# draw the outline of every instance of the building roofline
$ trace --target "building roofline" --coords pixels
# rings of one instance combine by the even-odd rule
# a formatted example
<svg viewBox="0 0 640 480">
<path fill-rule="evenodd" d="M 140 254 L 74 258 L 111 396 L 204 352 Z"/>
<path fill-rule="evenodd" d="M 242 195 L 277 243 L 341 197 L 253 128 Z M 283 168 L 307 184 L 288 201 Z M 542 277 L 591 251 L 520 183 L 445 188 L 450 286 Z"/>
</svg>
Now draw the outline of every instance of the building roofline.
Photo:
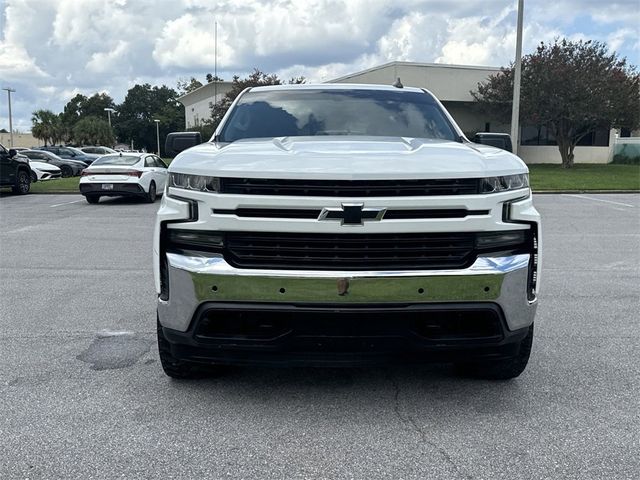
<svg viewBox="0 0 640 480">
<path fill-rule="evenodd" d="M 228 81 L 219 81 L 215 82 L 216 81 L 212 82 L 206 83 L 192 91 L 178 97 L 177 100 L 181 102 L 182 104 L 181 100 L 186 98 L 216 83 L 219 85 L 230 85 L 234 82 Z"/>
<path fill-rule="evenodd" d="M 430 67 L 462 69 L 479 70 L 487 70 L 500 71 L 501 67 L 488 66 L 468 65 L 451 64 L 431 63 L 400 61 L 392 61 L 384 64 L 372 67 L 367 69 L 352 73 L 327 81 L 327 83 L 337 82 L 351 78 L 355 76 L 364 74 L 383 69 L 392 66 L 407 66 Z"/>
</svg>

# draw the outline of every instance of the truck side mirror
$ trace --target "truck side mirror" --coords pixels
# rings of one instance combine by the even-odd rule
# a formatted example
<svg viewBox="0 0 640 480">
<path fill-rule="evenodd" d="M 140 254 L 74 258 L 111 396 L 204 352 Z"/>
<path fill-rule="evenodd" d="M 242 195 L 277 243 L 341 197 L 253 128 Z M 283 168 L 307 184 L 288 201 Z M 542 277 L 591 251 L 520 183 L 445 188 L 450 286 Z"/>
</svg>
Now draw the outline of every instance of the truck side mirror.
<svg viewBox="0 0 640 480">
<path fill-rule="evenodd" d="M 509 134 L 483 132 L 479 132 L 474 135 L 472 142 L 496 147 L 513 153 L 513 148 L 511 138 Z"/>
<path fill-rule="evenodd" d="M 9 158 L 12 158 L 16 156 L 17 154 L 17 150 L 13 149 L 9 149 Z"/>
<path fill-rule="evenodd" d="M 165 142 L 165 155 L 169 157 L 174 157 L 179 153 L 194 146 L 202 143 L 201 135 L 200 132 L 172 132 L 167 135 Z"/>
</svg>

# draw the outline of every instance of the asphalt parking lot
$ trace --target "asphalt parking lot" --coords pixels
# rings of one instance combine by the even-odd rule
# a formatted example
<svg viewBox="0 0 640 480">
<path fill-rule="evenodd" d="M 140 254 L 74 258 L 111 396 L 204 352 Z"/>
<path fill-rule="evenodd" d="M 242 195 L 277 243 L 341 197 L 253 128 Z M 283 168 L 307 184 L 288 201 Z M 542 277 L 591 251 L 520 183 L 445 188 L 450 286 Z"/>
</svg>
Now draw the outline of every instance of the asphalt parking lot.
<svg viewBox="0 0 640 480">
<path fill-rule="evenodd" d="M 444 479 L 587 478 L 639 478 L 640 458 L 640 195 L 537 195 L 534 200 L 543 217 L 543 283 L 531 362 L 522 377 L 510 382 L 490 382 L 458 378 L 444 365 L 351 369 L 240 369 L 218 379 L 176 382 L 163 375 L 157 357 L 151 251 L 155 205 L 112 199 L 90 206 L 79 195 L 0 196 L 0 478 L 440 478 Z"/>
</svg>

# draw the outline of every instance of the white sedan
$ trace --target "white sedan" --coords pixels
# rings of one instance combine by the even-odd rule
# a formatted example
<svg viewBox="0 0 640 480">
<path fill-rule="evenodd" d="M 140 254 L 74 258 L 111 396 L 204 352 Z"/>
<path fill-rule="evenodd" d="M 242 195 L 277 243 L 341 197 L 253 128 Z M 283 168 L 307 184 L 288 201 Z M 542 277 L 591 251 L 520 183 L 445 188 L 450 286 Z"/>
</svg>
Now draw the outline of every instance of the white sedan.
<svg viewBox="0 0 640 480">
<path fill-rule="evenodd" d="M 93 162 L 90 166 L 83 170 L 79 185 L 81 194 L 85 196 L 88 203 L 98 203 L 101 196 L 130 196 L 142 198 L 148 202 L 152 203 L 156 200 L 158 192 L 163 192 L 168 177 L 166 164 L 156 155 L 147 153 L 120 153 L 102 156 Z"/>
<path fill-rule="evenodd" d="M 31 176 L 31 182 L 33 183 L 39 181 L 54 179 L 61 177 L 61 170 L 59 167 L 43 162 L 34 161 L 30 160 L 29 165 L 32 171 Z"/>
</svg>

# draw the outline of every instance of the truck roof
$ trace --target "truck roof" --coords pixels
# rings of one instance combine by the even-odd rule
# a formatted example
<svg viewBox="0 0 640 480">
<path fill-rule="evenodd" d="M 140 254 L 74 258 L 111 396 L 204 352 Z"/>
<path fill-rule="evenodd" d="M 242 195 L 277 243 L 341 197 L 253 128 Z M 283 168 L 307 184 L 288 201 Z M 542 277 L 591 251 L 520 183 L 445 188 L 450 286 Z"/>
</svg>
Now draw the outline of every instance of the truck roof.
<svg viewBox="0 0 640 480">
<path fill-rule="evenodd" d="M 274 85 L 256 87 L 252 87 L 250 91 L 277 91 L 290 90 L 311 89 L 316 90 L 320 89 L 325 90 L 382 90 L 403 92 L 401 91 L 423 93 L 425 89 L 414 87 L 407 87 L 399 88 L 392 85 L 367 84 L 337 83 L 317 83 L 315 84 L 296 84 Z"/>
</svg>

